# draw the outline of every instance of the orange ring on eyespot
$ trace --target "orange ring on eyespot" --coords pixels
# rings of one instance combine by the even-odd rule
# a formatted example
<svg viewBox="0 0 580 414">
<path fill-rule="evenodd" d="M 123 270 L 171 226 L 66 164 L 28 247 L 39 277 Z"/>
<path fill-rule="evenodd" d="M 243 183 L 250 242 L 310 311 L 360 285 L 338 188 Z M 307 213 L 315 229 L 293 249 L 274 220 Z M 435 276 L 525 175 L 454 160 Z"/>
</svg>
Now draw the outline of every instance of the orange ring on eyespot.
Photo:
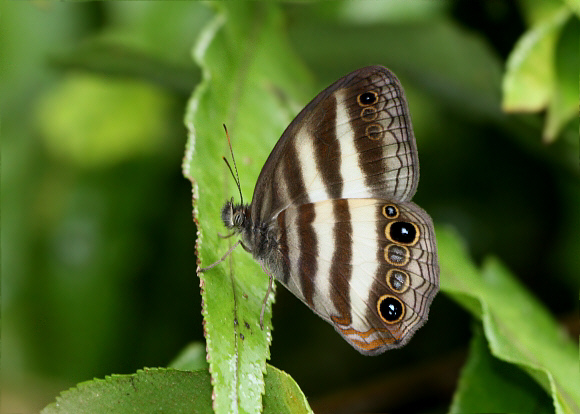
<svg viewBox="0 0 580 414">
<path fill-rule="evenodd" d="M 404 319 L 405 313 L 405 305 L 400 299 L 393 295 L 385 294 L 380 297 L 377 301 L 377 312 L 382 321 L 388 325 L 392 325 L 398 323 Z M 387 298 L 393 298 L 397 302 L 400 307 L 400 315 L 394 320 L 388 320 L 383 316 L 383 312 L 381 310 L 381 305 Z"/>
<path fill-rule="evenodd" d="M 382 207 L 382 214 L 388 219 L 394 219 L 398 218 L 399 214 L 399 210 L 397 206 L 393 204 L 387 204 Z M 390 206 L 391 207 L 395 210 L 395 214 L 393 216 L 389 216 L 387 212 L 387 210 Z"/>
<path fill-rule="evenodd" d="M 406 222 L 395 221 L 391 221 L 386 225 L 385 230 L 385 235 L 388 240 L 394 243 L 399 244 L 405 246 L 412 246 L 416 244 L 419 240 L 420 236 L 420 231 L 418 227 L 415 223 L 404 221 Z M 393 239 L 390 234 L 390 230 L 391 226 L 395 223 L 406 223 L 411 224 L 414 228 L 415 232 L 415 236 L 413 240 L 413 241 L 405 243 L 405 242 L 398 241 Z"/>
<path fill-rule="evenodd" d="M 402 269 L 392 268 L 393 269 L 389 269 L 386 275 L 386 282 L 389 287 L 390 288 L 395 292 L 399 294 L 401 294 L 405 292 L 409 289 L 410 285 L 410 277 L 408 273 Z M 404 275 L 405 279 L 403 283 L 403 287 L 399 290 L 394 287 L 391 279 L 394 277 L 393 274 L 394 272 L 398 272 Z"/>
<path fill-rule="evenodd" d="M 373 106 L 365 106 L 361 111 L 360 116 L 363 121 L 367 122 L 371 122 L 377 119 L 378 115 L 378 113 L 377 109 Z M 370 113 L 370 117 L 369 114 L 366 113 Z"/>
<path fill-rule="evenodd" d="M 376 141 L 382 139 L 384 136 L 384 132 L 385 132 L 383 128 L 380 124 L 376 123 L 375 123 L 368 125 L 365 129 L 365 135 L 370 139 Z"/>
<path fill-rule="evenodd" d="M 408 264 L 410 260 L 410 253 L 409 249 L 405 246 L 397 244 L 390 244 L 385 247 L 384 252 L 384 256 L 387 263 L 393 266 L 404 266 Z M 389 249 L 392 248 L 396 248 L 403 249 L 404 251 L 404 256 L 403 261 L 399 262 L 394 261 L 390 258 L 389 257 Z"/>
<path fill-rule="evenodd" d="M 362 107 L 373 105 L 378 102 L 378 93 L 374 91 L 367 91 L 362 93 L 357 96 L 357 103 Z M 367 103 L 366 104 L 361 102 L 361 97 L 368 93 L 372 94 L 374 95 L 374 99 L 373 102 Z"/>
</svg>

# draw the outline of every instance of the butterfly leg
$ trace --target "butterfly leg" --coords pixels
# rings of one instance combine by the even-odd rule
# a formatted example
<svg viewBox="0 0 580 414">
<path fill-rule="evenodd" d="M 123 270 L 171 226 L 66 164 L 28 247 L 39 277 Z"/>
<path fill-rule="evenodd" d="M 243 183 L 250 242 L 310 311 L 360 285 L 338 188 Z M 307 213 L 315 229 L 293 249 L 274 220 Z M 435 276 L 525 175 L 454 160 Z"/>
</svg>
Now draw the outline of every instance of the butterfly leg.
<svg viewBox="0 0 580 414">
<path fill-rule="evenodd" d="M 226 239 L 231 237 L 237 234 L 235 233 L 237 232 L 233 232 L 229 234 L 223 235 L 222 234 L 218 232 L 218 237 L 223 238 L 221 239 Z"/>
<path fill-rule="evenodd" d="M 242 243 L 240 239 L 225 253 L 225 255 L 217 261 L 210 265 L 204 268 L 200 268 L 199 270 L 200 272 L 204 272 L 211 269 L 219 264 L 225 260 L 232 252 L 238 245 Z"/>
<path fill-rule="evenodd" d="M 269 283 L 267 292 L 264 298 L 260 315 L 260 327 L 263 331 L 264 326 L 263 325 L 263 319 L 268 299 L 272 291 L 273 287 L 273 277 L 271 273 L 265 268 L 264 264 L 262 264 L 262 268 L 265 273 L 269 276 Z"/>
</svg>

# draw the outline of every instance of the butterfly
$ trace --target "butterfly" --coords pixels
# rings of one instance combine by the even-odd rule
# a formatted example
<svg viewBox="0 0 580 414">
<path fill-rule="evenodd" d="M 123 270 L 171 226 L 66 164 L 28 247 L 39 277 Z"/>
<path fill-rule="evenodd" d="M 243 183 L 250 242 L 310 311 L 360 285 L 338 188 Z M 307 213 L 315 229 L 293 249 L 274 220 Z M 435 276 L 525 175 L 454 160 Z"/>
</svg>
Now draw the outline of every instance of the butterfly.
<svg viewBox="0 0 580 414">
<path fill-rule="evenodd" d="M 416 192 L 419 176 L 418 154 L 404 91 L 397 77 L 384 66 L 369 66 L 355 71 L 341 78 L 317 95 L 296 117 L 286 129 L 270 154 L 258 178 L 251 204 L 226 202 L 221 211 L 222 222 L 241 238 L 231 250 L 240 243 L 259 262 L 270 277 L 270 285 L 264 304 L 271 291 L 272 277 L 281 283 L 318 315 L 334 326 L 340 335 L 362 354 L 374 355 L 405 345 L 414 333 L 427 319 L 429 307 L 439 288 L 439 271 L 434 227 L 429 215 L 410 200 Z"/>
</svg>

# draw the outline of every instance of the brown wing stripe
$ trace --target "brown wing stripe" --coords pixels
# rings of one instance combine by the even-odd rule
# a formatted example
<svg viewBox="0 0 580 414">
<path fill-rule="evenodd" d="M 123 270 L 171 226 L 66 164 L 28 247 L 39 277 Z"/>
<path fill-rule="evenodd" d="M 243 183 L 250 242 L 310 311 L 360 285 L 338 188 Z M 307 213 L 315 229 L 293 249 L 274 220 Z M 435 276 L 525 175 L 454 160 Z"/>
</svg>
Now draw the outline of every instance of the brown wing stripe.
<svg viewBox="0 0 580 414">
<path fill-rule="evenodd" d="M 313 306 L 314 283 L 317 271 L 317 263 L 316 258 L 318 254 L 318 244 L 316 234 L 312 224 L 315 217 L 315 213 L 314 204 L 305 204 L 299 209 L 298 226 L 298 234 L 300 253 L 298 264 L 302 293 L 305 301 L 311 306 Z"/>
<path fill-rule="evenodd" d="M 334 289 L 332 289 L 331 298 L 335 308 L 343 318 L 351 319 L 351 309 L 349 293 L 350 289 L 349 285 L 352 275 L 352 266 L 350 265 L 352 257 L 352 226 L 348 200 L 344 199 L 333 200 L 334 227 L 333 234 L 335 245 L 330 272 L 330 282 Z"/>
<path fill-rule="evenodd" d="M 316 143 L 314 146 L 317 169 L 321 176 L 326 188 L 329 198 L 334 199 L 340 198 L 343 186 L 343 179 L 340 173 L 340 145 L 337 138 L 336 128 L 337 104 L 335 95 L 332 95 L 321 102 L 323 115 L 316 128 L 313 129 L 312 134 Z"/>
<path fill-rule="evenodd" d="M 284 166 L 284 178 L 289 194 L 290 199 L 294 200 L 306 192 L 301 166 L 301 161 L 299 160 L 297 151 L 295 145 L 287 145 L 285 149 Z"/>
<path fill-rule="evenodd" d="M 285 218 L 286 211 L 284 210 L 280 212 L 277 218 L 278 226 L 280 232 L 280 236 L 278 242 L 278 249 L 281 254 L 283 261 L 283 277 L 282 281 L 286 286 L 289 282 L 290 276 L 290 261 L 288 249 L 287 234 Z"/>
</svg>

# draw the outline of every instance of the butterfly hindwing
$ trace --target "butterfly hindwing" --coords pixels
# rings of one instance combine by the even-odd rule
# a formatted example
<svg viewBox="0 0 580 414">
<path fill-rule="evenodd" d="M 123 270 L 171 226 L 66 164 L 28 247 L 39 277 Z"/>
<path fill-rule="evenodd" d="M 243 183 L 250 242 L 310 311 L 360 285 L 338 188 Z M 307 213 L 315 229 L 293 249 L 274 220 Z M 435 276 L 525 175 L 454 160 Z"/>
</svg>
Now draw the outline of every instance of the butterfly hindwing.
<svg viewBox="0 0 580 414">
<path fill-rule="evenodd" d="M 438 288 L 438 267 L 433 227 L 429 216 L 412 202 L 396 203 L 379 199 L 337 199 L 290 207 L 279 214 L 277 220 L 281 235 L 280 252 L 287 265 L 281 273 L 274 276 L 324 319 L 333 324 L 339 333 L 362 353 L 373 355 L 405 344 L 415 330 L 425 322 L 430 304 Z"/>
</svg>

